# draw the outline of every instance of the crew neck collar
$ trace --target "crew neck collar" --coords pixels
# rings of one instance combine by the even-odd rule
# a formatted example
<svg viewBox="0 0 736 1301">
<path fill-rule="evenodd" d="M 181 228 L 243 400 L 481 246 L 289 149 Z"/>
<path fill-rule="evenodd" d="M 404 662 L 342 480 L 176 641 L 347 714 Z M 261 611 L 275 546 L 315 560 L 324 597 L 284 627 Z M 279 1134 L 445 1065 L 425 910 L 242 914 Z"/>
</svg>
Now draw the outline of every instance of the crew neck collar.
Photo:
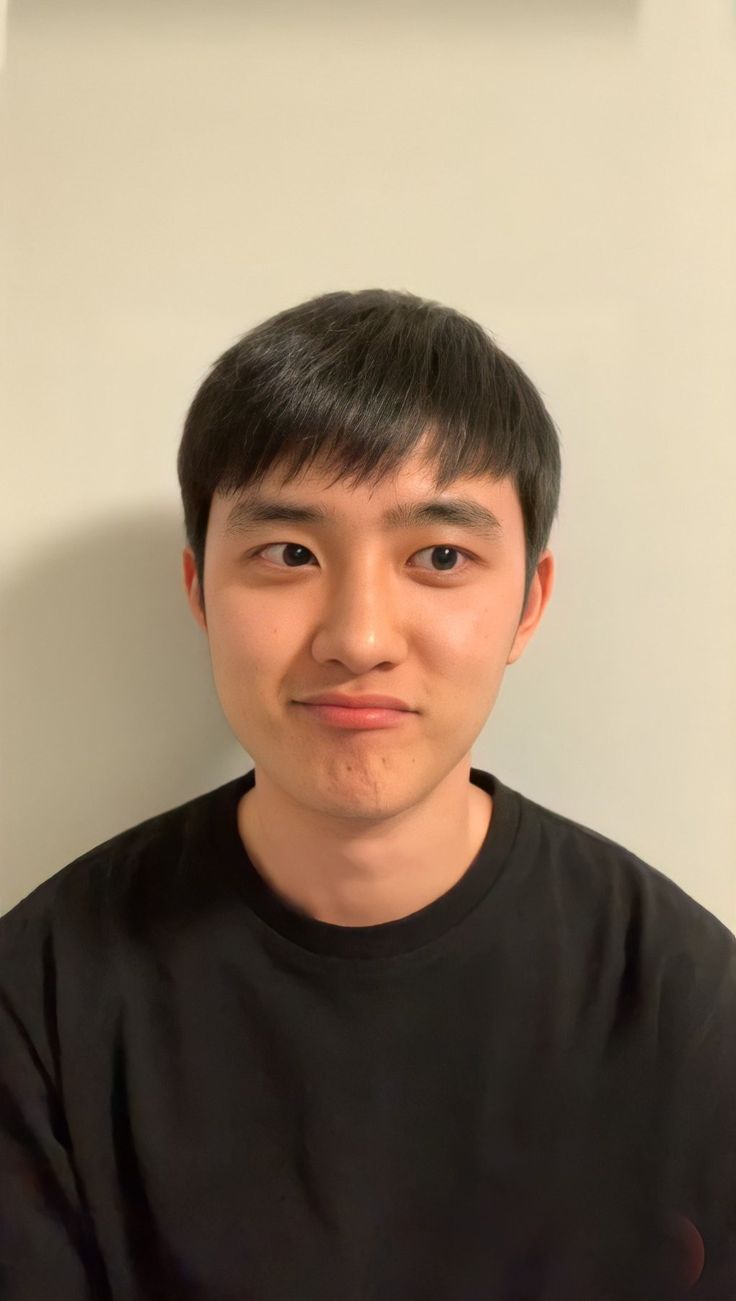
<svg viewBox="0 0 736 1301">
<path fill-rule="evenodd" d="M 484 840 L 477 854 L 459 880 L 435 900 L 403 918 L 367 926 L 346 926 L 322 921 L 296 911 L 283 901 L 258 872 L 251 860 L 240 837 L 237 815 L 239 801 L 255 784 L 255 768 L 215 790 L 211 810 L 210 838 L 214 837 L 220 854 L 249 906 L 266 925 L 290 941 L 314 953 L 346 959 L 373 959 L 399 956 L 436 940 L 455 927 L 476 907 L 492 887 L 503 868 L 517 833 L 521 812 L 521 802 L 518 793 L 484 770 L 470 767 L 470 781 L 492 796 L 493 812 Z"/>
</svg>

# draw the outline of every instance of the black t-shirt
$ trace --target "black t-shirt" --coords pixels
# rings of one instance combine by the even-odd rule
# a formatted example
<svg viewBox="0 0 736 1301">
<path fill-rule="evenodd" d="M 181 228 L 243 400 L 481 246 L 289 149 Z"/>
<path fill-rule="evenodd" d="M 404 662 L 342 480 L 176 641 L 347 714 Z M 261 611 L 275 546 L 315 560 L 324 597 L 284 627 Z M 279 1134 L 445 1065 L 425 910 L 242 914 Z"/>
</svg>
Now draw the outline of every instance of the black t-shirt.
<svg viewBox="0 0 736 1301">
<path fill-rule="evenodd" d="M 4 1301 L 565 1301 L 732 1301 L 736 1296 L 736 940 L 722 924 L 658 871 L 609 839 L 539 805 L 475 767 L 470 780 L 493 795 L 493 814 L 484 844 L 462 878 L 440 898 L 403 919 L 367 927 L 342 927 L 311 918 L 284 904 L 253 868 L 237 832 L 236 809 L 254 771 L 124 832 L 52 875 L 0 920 L 0 1298 Z"/>
</svg>

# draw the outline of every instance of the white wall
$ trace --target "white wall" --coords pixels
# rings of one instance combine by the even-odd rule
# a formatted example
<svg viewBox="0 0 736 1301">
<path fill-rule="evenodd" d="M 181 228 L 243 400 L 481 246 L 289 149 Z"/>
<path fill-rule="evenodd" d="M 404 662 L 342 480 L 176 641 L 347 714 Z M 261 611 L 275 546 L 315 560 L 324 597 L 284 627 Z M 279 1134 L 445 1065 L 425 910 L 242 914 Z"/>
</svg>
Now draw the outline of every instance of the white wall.
<svg viewBox="0 0 736 1301">
<path fill-rule="evenodd" d="M 180 572 L 182 531 L 174 460 L 185 408 L 211 360 L 255 321 L 320 291 L 382 285 L 444 300 L 479 319 L 537 381 L 562 432 L 564 470 L 554 598 L 525 657 L 511 669 L 473 760 L 519 790 L 628 846 L 736 928 L 736 640 L 735 407 L 736 17 L 733 0 L 395 0 L 370 4 L 267 3 L 10 0 L 5 74 L 8 314 L 0 528 L 3 778 L 1 911 L 92 845 L 251 766 L 219 714 L 205 644 L 185 608 Z"/>
</svg>

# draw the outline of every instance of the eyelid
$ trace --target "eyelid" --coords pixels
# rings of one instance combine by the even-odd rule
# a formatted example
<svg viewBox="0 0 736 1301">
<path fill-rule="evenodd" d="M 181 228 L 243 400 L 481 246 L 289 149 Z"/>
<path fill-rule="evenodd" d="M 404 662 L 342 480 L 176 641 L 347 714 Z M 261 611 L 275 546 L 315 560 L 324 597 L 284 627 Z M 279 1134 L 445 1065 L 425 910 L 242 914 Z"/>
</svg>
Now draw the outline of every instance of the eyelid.
<svg viewBox="0 0 736 1301">
<path fill-rule="evenodd" d="M 465 549 L 450 542 L 438 542 L 419 549 L 411 555 L 417 555 L 425 551 L 431 551 L 438 548 L 445 548 L 455 551 L 471 564 L 477 564 L 475 556 Z M 263 544 L 249 553 L 250 558 L 262 559 L 262 552 L 273 547 L 291 545 L 299 546 L 314 555 L 312 549 L 301 543 L 296 543 L 291 540 L 281 540 Z M 465 572 L 466 565 L 447 572 L 427 570 L 423 571 L 439 578 L 446 577 L 451 578 Z M 300 568 L 305 568 L 309 566 L 298 566 L 292 568 L 290 572 L 295 572 Z M 275 565 L 274 568 L 289 568 Z M 265 560 L 266 564 L 274 563 Z"/>
</svg>

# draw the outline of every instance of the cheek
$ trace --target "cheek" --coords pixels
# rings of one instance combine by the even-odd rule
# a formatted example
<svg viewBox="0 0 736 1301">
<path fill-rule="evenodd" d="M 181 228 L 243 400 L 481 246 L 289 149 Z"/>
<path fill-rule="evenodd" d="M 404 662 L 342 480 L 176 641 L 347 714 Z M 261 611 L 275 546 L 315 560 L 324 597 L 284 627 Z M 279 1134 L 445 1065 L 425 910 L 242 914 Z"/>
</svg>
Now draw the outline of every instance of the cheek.
<svg viewBox="0 0 736 1301">
<path fill-rule="evenodd" d="M 289 615 L 282 604 L 278 612 L 268 610 L 263 602 L 244 601 L 241 594 L 225 594 L 214 604 L 209 616 L 208 629 L 212 662 L 223 675 L 237 675 L 242 682 L 244 669 L 260 672 L 279 667 L 289 655 L 294 641 L 294 614 Z"/>
<path fill-rule="evenodd" d="M 243 600 L 242 591 L 233 588 L 221 591 L 208 610 L 208 629 L 211 660 L 216 673 L 222 678 L 236 677 L 242 682 L 244 669 L 256 673 L 277 671 L 304 648 L 305 612 L 296 601 L 287 602 L 280 600 L 270 609 L 268 600 Z M 415 653 L 428 661 L 435 659 L 438 672 L 452 672 L 454 665 L 459 675 L 469 674 L 473 681 L 487 679 L 504 666 L 516 626 L 510 616 L 510 602 L 488 600 L 479 605 L 448 604 L 440 617 L 428 619 L 426 609 L 417 613 L 414 634 L 410 622 L 405 625 L 408 655 Z"/>
<path fill-rule="evenodd" d="M 475 670 L 485 678 L 496 666 L 505 664 L 509 644 L 513 637 L 513 627 L 507 611 L 489 604 L 478 609 L 473 609 L 442 620 L 433 633 L 434 644 L 440 647 L 444 655 L 462 665 L 471 673 Z"/>
</svg>

